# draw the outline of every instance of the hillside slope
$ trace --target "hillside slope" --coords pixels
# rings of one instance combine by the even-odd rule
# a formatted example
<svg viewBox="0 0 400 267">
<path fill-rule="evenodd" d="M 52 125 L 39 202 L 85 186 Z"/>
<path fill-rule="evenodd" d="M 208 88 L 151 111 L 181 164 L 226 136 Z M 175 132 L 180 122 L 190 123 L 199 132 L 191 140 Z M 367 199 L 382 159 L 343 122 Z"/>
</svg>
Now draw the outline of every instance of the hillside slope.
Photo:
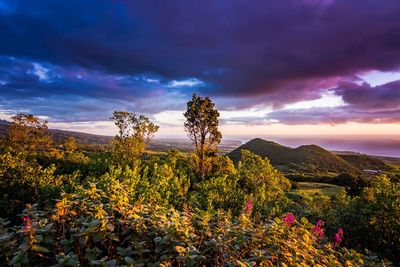
<svg viewBox="0 0 400 267">
<path fill-rule="evenodd" d="M 296 171 L 311 173 L 340 173 L 345 172 L 350 173 L 354 173 L 358 172 L 356 168 L 343 159 L 324 149 L 316 145 L 305 145 L 295 148 L 287 147 L 274 142 L 268 141 L 258 138 L 251 140 L 245 144 L 244 144 L 227 154 L 236 164 L 241 159 L 241 150 L 245 149 L 263 157 L 267 157 L 275 167 L 286 173 Z"/>
<path fill-rule="evenodd" d="M 359 154 L 337 154 L 337 156 L 338 156 L 351 164 L 357 168 L 362 171 L 366 169 L 373 170 L 390 170 L 393 169 L 382 160 L 377 158 L 371 157 L 367 155 Z"/>
<path fill-rule="evenodd" d="M 55 129 L 49 129 L 49 133 L 51 134 L 53 139 L 56 143 L 60 143 L 61 142 L 69 137 L 74 137 L 78 143 L 83 144 L 105 144 L 109 143 L 112 139 L 112 137 L 110 136 L 105 136 L 85 133 L 72 131 L 68 131 Z M 0 120 L 0 137 L 3 137 L 7 135 L 9 130 L 9 125 L 8 121 Z"/>
<path fill-rule="evenodd" d="M 79 144 L 90 145 L 102 145 L 109 144 L 113 137 L 111 136 L 98 135 L 79 132 L 62 130 L 54 129 L 48 129 L 55 143 L 60 143 L 64 140 L 70 137 L 74 137 Z M 149 142 L 148 149 L 150 150 L 163 152 L 172 149 L 176 149 L 180 151 L 187 152 L 193 150 L 193 145 L 190 140 L 182 138 L 161 138 L 157 139 L 154 139 Z M 224 154 L 230 151 L 239 145 L 240 145 L 241 141 L 235 140 L 223 140 L 218 146 L 218 152 Z M 9 127 L 10 123 L 8 121 L 0 119 L 0 138 L 8 135 Z"/>
</svg>

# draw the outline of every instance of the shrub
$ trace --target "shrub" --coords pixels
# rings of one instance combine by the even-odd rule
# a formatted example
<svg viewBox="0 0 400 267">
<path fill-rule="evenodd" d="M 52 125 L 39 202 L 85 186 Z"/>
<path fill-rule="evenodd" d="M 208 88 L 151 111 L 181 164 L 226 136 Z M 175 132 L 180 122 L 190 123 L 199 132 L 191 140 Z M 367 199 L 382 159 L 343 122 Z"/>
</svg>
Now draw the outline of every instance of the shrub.
<svg viewBox="0 0 400 267">
<path fill-rule="evenodd" d="M 44 204 L 56 198 L 67 180 L 74 180 L 74 176 L 64 175 L 54 175 L 55 167 L 51 166 L 44 168 L 35 161 L 28 160 L 23 154 L 13 154 L 8 152 L 0 155 L 0 213 L 11 218 L 22 210 L 26 203 L 33 203 L 37 202 Z"/>
<path fill-rule="evenodd" d="M 8 228 L 4 220 L 0 220 L 0 264 L 41 266 L 45 265 L 68 266 L 87 265 L 118 266 L 134 265 L 161 266 L 183 265 L 188 266 L 204 265 L 209 266 L 273 266 L 277 265 L 286 266 L 379 266 L 379 262 L 370 257 L 364 256 L 354 251 L 339 247 L 324 239 L 319 239 L 311 230 L 314 226 L 305 219 L 298 221 L 293 218 L 290 225 L 280 219 L 263 222 L 253 222 L 245 213 L 234 220 L 222 212 L 213 216 L 205 212 L 198 213 L 188 210 L 180 212 L 172 208 L 165 208 L 155 205 L 131 205 L 125 190 L 127 185 L 114 180 L 108 191 L 100 190 L 94 183 L 86 188 L 80 186 L 75 194 L 65 194 L 57 203 L 52 213 L 48 216 L 37 210 L 35 206 L 28 206 L 22 215 L 22 225 L 15 230 Z"/>
<path fill-rule="evenodd" d="M 355 198 L 349 203 L 348 207 L 337 212 L 340 224 L 349 237 L 345 243 L 354 247 L 365 247 L 374 251 L 378 251 L 383 255 L 392 259 L 397 262 L 400 262 L 400 182 L 392 182 L 385 176 L 380 176 L 373 182 L 371 187 L 365 188 L 360 196 Z"/>
<path fill-rule="evenodd" d="M 238 185 L 244 192 L 247 195 L 255 202 L 255 211 L 260 212 L 265 216 L 272 217 L 279 215 L 285 210 L 290 202 L 284 192 L 290 190 L 290 181 L 283 176 L 280 172 L 271 165 L 267 159 L 264 159 L 246 150 L 242 150 L 242 158 L 237 169 L 237 177 Z"/>
</svg>

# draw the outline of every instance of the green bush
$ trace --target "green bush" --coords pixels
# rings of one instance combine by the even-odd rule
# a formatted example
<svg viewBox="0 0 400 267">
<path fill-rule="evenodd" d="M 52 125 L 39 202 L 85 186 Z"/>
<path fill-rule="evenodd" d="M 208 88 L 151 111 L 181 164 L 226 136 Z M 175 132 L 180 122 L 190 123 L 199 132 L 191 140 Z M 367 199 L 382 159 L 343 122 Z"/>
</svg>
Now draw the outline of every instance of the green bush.
<svg viewBox="0 0 400 267">
<path fill-rule="evenodd" d="M 140 159 L 131 160 L 129 165 L 110 165 L 108 157 L 92 155 L 86 163 L 79 157 L 71 159 L 67 154 L 53 158 L 45 153 L 31 157 L 24 154 L 14 154 L 5 150 L 0 156 L 0 208 L 1 216 L 9 219 L 0 219 L 0 264 L 8 262 L 17 265 L 45 266 L 50 265 L 67 266 L 86 265 L 132 265 L 138 263 L 145 265 L 229 265 L 233 266 L 272 265 L 356 266 L 374 264 L 375 258 L 359 254 L 366 248 L 394 261 L 399 261 L 400 206 L 399 183 L 384 177 L 380 177 L 354 197 L 343 191 L 335 196 L 295 194 L 289 191 L 292 184 L 265 159 L 246 151 L 241 151 L 242 159 L 236 168 L 227 157 L 213 155 L 211 159 L 211 173 L 197 181 L 189 156 L 173 150 L 162 154 L 145 155 Z M 295 222 L 292 228 L 280 220 L 287 211 L 308 219 Z M 317 239 L 309 222 L 316 223 L 319 219 L 324 221 L 325 238 Z M 358 251 L 348 250 L 331 242 L 337 232 L 339 227 L 344 229 L 343 245 Z M 71 160 L 82 167 L 83 172 L 72 172 L 73 166 L 68 165 Z M 23 212 L 24 224 L 19 226 L 21 218 L 15 216 L 29 203 L 33 203 Z"/>
<path fill-rule="evenodd" d="M 34 160 L 29 160 L 22 154 L 13 154 L 9 152 L 0 155 L 0 214 L 9 218 L 14 219 L 13 216 L 18 213 L 24 208 L 26 203 L 39 203 L 43 204 L 51 202 L 56 198 L 64 186 L 75 179 L 75 175 L 54 175 L 56 168 L 52 165 L 46 168 L 44 168 Z"/>
<path fill-rule="evenodd" d="M 400 182 L 392 182 L 385 176 L 380 176 L 373 182 L 371 187 L 365 188 L 360 196 L 352 199 L 345 209 L 337 212 L 339 218 L 339 222 L 347 233 L 347 244 L 353 247 L 362 247 L 379 252 L 384 256 L 392 259 L 396 262 L 400 262 Z"/>
<path fill-rule="evenodd" d="M 260 211 L 264 216 L 271 217 L 279 215 L 285 210 L 290 202 L 286 196 L 285 191 L 289 191 L 291 187 L 290 181 L 283 176 L 280 171 L 276 169 L 269 163 L 268 159 L 264 159 L 246 150 L 242 150 L 242 158 L 237 169 L 238 185 L 254 204 L 254 211 Z"/>
<path fill-rule="evenodd" d="M 22 214 L 22 225 L 16 229 L 8 228 L 4 220 L 0 220 L 0 263 L 14 265 L 47 266 L 51 265 L 62 266 L 173 266 L 177 265 L 194 266 L 261 266 L 381 266 L 373 257 L 364 256 L 354 251 L 339 247 L 324 239 L 319 239 L 312 230 L 314 226 L 305 219 L 289 223 L 285 220 L 277 219 L 265 222 L 253 221 L 245 214 L 233 219 L 221 212 L 215 215 L 211 215 L 205 212 L 198 213 L 188 210 L 180 212 L 172 208 L 164 208 L 160 206 L 143 204 L 133 205 L 129 203 L 126 183 L 114 181 L 107 191 L 100 190 L 95 183 L 86 188 L 80 186 L 75 194 L 64 194 L 51 213 L 47 215 L 37 210 L 36 206 L 28 206 Z"/>
</svg>

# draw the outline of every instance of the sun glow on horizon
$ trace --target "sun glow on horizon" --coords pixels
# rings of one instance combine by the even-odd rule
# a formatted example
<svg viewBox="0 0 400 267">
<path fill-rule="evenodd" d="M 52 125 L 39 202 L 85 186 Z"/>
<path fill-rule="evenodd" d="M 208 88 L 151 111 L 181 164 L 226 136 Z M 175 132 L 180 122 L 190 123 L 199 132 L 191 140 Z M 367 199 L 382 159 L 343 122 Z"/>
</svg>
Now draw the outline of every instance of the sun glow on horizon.
<svg viewBox="0 0 400 267">
<path fill-rule="evenodd" d="M 221 125 L 220 130 L 225 137 L 234 136 L 249 136 L 272 135 L 285 135 L 300 136 L 315 135 L 344 136 L 348 135 L 371 136 L 376 136 L 399 135 L 400 131 L 400 124 L 373 124 L 351 123 L 332 125 L 287 125 L 275 123 L 276 124 L 264 125 L 256 125 L 252 126 L 244 125 Z M 99 122 L 88 122 L 66 123 L 59 123 L 49 122 L 49 128 L 73 131 L 79 131 L 92 134 L 107 135 L 112 136 L 116 134 L 117 130 L 113 123 L 109 121 L 103 121 Z M 186 134 L 183 125 L 169 126 L 161 126 L 155 137 L 175 137 L 179 138 L 186 137 Z"/>
</svg>

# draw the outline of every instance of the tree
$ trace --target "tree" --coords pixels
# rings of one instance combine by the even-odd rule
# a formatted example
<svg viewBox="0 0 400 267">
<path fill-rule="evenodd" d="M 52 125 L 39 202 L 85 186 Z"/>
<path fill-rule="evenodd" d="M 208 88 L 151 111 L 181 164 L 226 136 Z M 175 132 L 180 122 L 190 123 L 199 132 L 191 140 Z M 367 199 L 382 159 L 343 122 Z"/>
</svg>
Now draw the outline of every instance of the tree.
<svg viewBox="0 0 400 267">
<path fill-rule="evenodd" d="M 135 113 L 122 111 L 115 111 L 111 118 L 115 124 L 118 128 L 119 134 L 114 138 L 113 143 L 113 154 L 115 158 L 124 164 L 129 164 L 140 156 L 144 151 L 146 146 L 151 139 L 158 130 L 159 126 L 150 121 L 150 119 L 142 115 L 137 116 Z"/>
<path fill-rule="evenodd" d="M 203 98 L 194 94 L 193 95 L 192 100 L 187 103 L 187 110 L 184 114 L 186 121 L 184 124 L 185 129 L 188 133 L 189 138 L 194 144 L 194 157 L 197 170 L 199 174 L 203 177 L 206 175 L 210 168 L 210 161 L 209 156 L 215 152 L 222 138 L 222 134 L 218 131 L 219 119 L 219 114 L 210 98 L 208 97 Z"/>
<path fill-rule="evenodd" d="M 78 146 L 75 138 L 71 136 L 64 140 L 63 145 L 64 148 L 66 153 L 71 153 L 71 154 L 75 152 L 78 148 Z"/>
<path fill-rule="evenodd" d="M 25 114 L 21 113 L 11 118 L 12 120 L 9 133 L 8 140 L 12 148 L 18 151 L 26 151 L 31 153 L 50 148 L 52 141 L 52 139 L 48 132 L 47 121 L 43 121 L 36 117 L 30 114 Z"/>
</svg>

